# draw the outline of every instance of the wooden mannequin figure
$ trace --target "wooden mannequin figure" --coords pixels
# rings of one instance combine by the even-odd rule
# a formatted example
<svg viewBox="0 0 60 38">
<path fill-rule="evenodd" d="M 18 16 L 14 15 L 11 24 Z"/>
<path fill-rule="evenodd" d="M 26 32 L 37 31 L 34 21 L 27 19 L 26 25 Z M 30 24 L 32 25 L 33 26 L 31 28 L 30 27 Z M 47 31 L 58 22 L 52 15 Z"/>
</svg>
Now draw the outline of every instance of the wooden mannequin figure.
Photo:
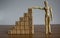
<svg viewBox="0 0 60 38">
<path fill-rule="evenodd" d="M 48 6 L 48 2 L 46 1 L 44 1 L 45 8 L 44 6 L 43 8 L 39 6 L 33 7 L 31 8 L 34 9 L 38 9 L 46 11 L 45 12 L 45 30 L 46 34 L 51 34 L 52 33 L 51 30 L 50 22 L 52 19 L 52 8 Z"/>
</svg>

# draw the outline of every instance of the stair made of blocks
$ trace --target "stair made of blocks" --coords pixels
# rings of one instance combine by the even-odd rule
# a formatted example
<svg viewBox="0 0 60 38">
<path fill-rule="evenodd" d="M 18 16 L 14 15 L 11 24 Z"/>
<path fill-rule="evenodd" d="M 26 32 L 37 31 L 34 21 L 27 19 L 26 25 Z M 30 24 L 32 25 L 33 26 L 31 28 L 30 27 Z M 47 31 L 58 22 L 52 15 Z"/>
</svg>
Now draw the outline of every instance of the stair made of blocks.
<svg viewBox="0 0 60 38">
<path fill-rule="evenodd" d="M 24 17 L 20 17 L 18 22 L 17 20 L 15 24 L 15 25 L 12 29 L 8 31 L 8 34 L 34 34 L 34 25 L 32 25 L 32 14 L 31 16 L 32 9 L 28 9 L 28 13 L 24 13 Z M 31 20 L 30 21 L 30 19 L 31 19 Z"/>
</svg>

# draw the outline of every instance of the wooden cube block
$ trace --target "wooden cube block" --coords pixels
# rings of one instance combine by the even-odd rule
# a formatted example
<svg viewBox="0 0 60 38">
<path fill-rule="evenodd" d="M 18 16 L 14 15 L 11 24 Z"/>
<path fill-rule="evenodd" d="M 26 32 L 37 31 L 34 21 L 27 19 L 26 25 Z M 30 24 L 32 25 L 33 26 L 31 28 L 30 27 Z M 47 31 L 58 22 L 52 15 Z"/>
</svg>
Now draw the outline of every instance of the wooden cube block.
<svg viewBox="0 0 60 38">
<path fill-rule="evenodd" d="M 16 34 L 16 30 L 14 30 L 16 29 L 12 30 L 12 34 Z"/>
<path fill-rule="evenodd" d="M 28 21 L 29 19 L 29 17 L 24 17 L 24 21 Z"/>
<path fill-rule="evenodd" d="M 20 28 L 22 30 L 25 28 L 22 24 Z"/>
<path fill-rule="evenodd" d="M 32 25 L 32 29 L 34 30 L 34 25 Z"/>
<path fill-rule="evenodd" d="M 18 21 L 18 26 L 20 26 L 20 21 Z"/>
<path fill-rule="evenodd" d="M 28 8 L 28 11 L 29 17 L 32 17 L 32 9 L 30 8 Z"/>
<path fill-rule="evenodd" d="M 25 30 L 29 29 L 29 26 L 27 24 L 25 27 Z"/>
<path fill-rule="evenodd" d="M 16 21 L 15 25 L 18 26 L 19 25 L 20 27 L 20 21 Z"/>
<path fill-rule="evenodd" d="M 14 26 L 13 30 L 14 29 L 20 29 L 20 26 Z"/>
<path fill-rule="evenodd" d="M 32 9 L 30 8 L 28 8 L 28 13 L 32 13 Z"/>
<path fill-rule="evenodd" d="M 29 34 L 29 29 L 27 29 L 26 31 L 25 29 L 25 34 Z"/>
<path fill-rule="evenodd" d="M 23 21 L 22 23 L 21 21 L 21 24 L 20 29 L 24 29 L 25 27 L 23 26 L 25 26 Z"/>
<path fill-rule="evenodd" d="M 29 30 L 32 30 L 32 26 L 29 26 Z"/>
<path fill-rule="evenodd" d="M 32 25 L 32 34 L 34 34 L 34 25 Z"/>
<path fill-rule="evenodd" d="M 24 15 L 25 18 L 27 16 L 25 12 Z"/>
<path fill-rule="evenodd" d="M 18 30 L 22 28 L 20 26 L 16 26 L 16 30 L 17 28 Z"/>
<path fill-rule="evenodd" d="M 32 26 L 32 22 L 29 22 L 29 25 Z"/>
<path fill-rule="evenodd" d="M 34 30 L 32 28 L 32 34 L 34 34 Z"/>
<path fill-rule="evenodd" d="M 21 22 L 20 29 L 24 29 L 24 22 Z"/>
<path fill-rule="evenodd" d="M 14 26 L 13 29 L 16 29 L 18 27 Z"/>
<path fill-rule="evenodd" d="M 25 30 L 23 29 L 19 30 L 21 31 L 20 34 L 25 34 Z"/>
<path fill-rule="evenodd" d="M 23 17 L 20 17 L 20 20 L 23 20 Z"/>
<path fill-rule="evenodd" d="M 24 13 L 24 17 L 28 17 L 28 13 Z"/>
<path fill-rule="evenodd" d="M 24 21 L 24 17 L 20 17 L 19 19 L 20 21 Z"/>
<path fill-rule="evenodd" d="M 29 22 L 25 22 L 25 26 L 29 25 Z"/>
<path fill-rule="evenodd" d="M 20 29 L 15 30 L 17 31 L 17 34 L 20 34 L 21 33 Z"/>
<path fill-rule="evenodd" d="M 24 21 L 22 21 L 21 20 L 20 25 L 23 25 L 24 27 Z"/>
<path fill-rule="evenodd" d="M 29 34 L 32 34 L 32 29 L 29 29 Z"/>
<path fill-rule="evenodd" d="M 34 25 L 32 25 L 29 29 L 30 34 L 34 34 Z"/>
</svg>

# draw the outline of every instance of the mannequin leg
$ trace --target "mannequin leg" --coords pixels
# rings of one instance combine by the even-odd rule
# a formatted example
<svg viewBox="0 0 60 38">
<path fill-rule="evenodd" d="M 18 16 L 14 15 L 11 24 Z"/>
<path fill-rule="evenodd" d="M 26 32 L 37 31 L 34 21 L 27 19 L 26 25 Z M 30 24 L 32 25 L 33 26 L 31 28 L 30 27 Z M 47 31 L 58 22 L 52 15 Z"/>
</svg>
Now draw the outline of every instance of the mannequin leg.
<svg viewBox="0 0 60 38">
<path fill-rule="evenodd" d="M 47 35 L 48 33 L 48 24 L 47 20 L 48 20 L 46 16 L 45 21 L 45 31 Z"/>
<path fill-rule="evenodd" d="M 50 22 L 50 18 L 48 16 L 48 29 L 50 35 L 51 33 L 51 27 Z"/>
</svg>

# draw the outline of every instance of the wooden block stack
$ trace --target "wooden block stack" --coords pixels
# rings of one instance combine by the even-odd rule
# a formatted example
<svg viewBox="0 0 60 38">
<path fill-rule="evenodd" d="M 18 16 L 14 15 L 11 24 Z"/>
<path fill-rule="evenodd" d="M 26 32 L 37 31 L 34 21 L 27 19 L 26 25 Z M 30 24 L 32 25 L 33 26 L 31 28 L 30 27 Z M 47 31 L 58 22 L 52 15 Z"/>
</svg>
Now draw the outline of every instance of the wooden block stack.
<svg viewBox="0 0 60 38">
<path fill-rule="evenodd" d="M 30 8 L 28 8 L 28 13 L 24 13 L 24 17 L 20 17 L 18 22 L 17 20 L 16 23 L 14 27 L 8 31 L 8 34 L 34 34 L 34 25 L 32 25 L 32 9 Z"/>
</svg>

